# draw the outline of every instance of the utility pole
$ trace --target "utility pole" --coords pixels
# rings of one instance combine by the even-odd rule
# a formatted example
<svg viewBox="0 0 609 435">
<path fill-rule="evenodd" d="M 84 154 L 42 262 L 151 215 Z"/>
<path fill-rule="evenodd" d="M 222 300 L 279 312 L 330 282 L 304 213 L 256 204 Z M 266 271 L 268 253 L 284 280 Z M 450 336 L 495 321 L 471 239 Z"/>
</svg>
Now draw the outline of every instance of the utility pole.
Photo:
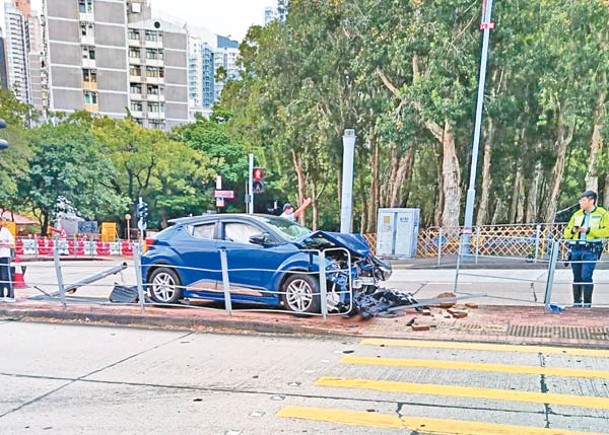
<svg viewBox="0 0 609 435">
<path fill-rule="evenodd" d="M 491 20 L 492 4 L 493 0 L 483 0 L 482 20 L 480 27 L 483 32 L 483 38 L 480 67 L 477 101 L 475 124 L 473 139 L 469 186 L 467 192 L 464 228 L 464 233 L 463 254 L 469 254 L 473 223 L 473 218 L 475 202 L 475 194 L 477 167 L 481 130 L 482 116 L 484 97 L 490 35 L 490 31 L 494 29 L 494 24 Z"/>
<path fill-rule="evenodd" d="M 341 207 L 341 219 L 340 232 L 345 234 L 352 233 L 352 208 L 353 173 L 354 157 L 354 148 L 356 139 L 355 130 L 351 129 L 345 129 L 343 137 L 343 161 L 342 184 Z"/>
</svg>

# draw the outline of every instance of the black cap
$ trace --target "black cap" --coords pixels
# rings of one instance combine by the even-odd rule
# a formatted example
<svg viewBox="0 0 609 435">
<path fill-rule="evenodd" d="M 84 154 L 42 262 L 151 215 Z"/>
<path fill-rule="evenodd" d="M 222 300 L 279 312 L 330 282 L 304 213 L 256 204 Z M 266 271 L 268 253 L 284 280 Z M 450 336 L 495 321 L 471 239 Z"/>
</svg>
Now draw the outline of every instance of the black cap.
<svg viewBox="0 0 609 435">
<path fill-rule="evenodd" d="M 283 206 L 283 211 L 285 211 L 289 208 L 293 208 L 293 206 L 289 203 L 285 203 Z"/>
<path fill-rule="evenodd" d="M 592 198 L 595 202 L 596 203 L 598 196 L 596 192 L 591 190 L 587 190 L 580 195 L 580 198 L 584 198 L 584 197 L 588 198 Z"/>
</svg>

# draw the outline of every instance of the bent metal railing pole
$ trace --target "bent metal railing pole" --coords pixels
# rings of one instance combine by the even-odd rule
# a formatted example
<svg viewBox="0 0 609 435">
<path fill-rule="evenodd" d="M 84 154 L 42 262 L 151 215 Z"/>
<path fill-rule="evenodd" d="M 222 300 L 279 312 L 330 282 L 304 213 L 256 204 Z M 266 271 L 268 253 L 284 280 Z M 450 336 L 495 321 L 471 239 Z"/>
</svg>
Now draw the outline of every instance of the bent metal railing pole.
<svg viewBox="0 0 609 435">
<path fill-rule="evenodd" d="M 459 243 L 457 253 L 457 259 L 454 284 L 453 290 L 453 293 L 457 294 L 459 276 L 461 260 L 462 247 L 463 241 L 463 237 L 462 235 L 459 239 Z"/>
<path fill-rule="evenodd" d="M 67 307 L 66 303 L 65 290 L 62 271 L 61 266 L 59 251 L 57 244 L 54 244 L 53 251 L 54 263 L 56 274 L 59 293 L 61 302 L 64 308 Z"/>
<path fill-rule="evenodd" d="M 141 244 L 138 242 L 133 244 L 133 255 L 137 287 L 139 303 L 141 308 L 142 314 L 145 310 L 145 296 L 143 280 L 142 274 L 141 261 L 142 249 Z"/>
<path fill-rule="evenodd" d="M 320 288 L 321 310 L 324 322 L 326 321 L 328 312 L 327 301 L 327 285 L 325 253 L 324 251 L 320 251 L 319 256 L 320 267 L 319 265 L 320 273 Z"/>
<path fill-rule="evenodd" d="M 549 263 L 548 274 L 545 291 L 544 302 L 546 310 L 549 310 L 551 302 L 554 277 L 558 255 L 558 249 L 561 241 L 551 241 L 551 249 Z"/>
<path fill-rule="evenodd" d="M 229 316 L 233 315 L 232 314 L 232 304 L 230 290 L 230 284 L 228 272 L 227 256 L 226 249 L 220 249 L 220 254 L 222 274 L 222 278 L 224 294 L 225 304 L 225 308 Z"/>
</svg>

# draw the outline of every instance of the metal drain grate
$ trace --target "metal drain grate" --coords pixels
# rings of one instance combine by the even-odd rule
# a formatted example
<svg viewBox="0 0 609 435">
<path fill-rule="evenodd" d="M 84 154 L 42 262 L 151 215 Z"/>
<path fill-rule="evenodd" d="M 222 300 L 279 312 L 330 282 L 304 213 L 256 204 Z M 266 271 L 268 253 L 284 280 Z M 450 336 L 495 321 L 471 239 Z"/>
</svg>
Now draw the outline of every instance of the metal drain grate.
<svg viewBox="0 0 609 435">
<path fill-rule="evenodd" d="M 462 323 L 451 328 L 451 330 L 464 331 L 472 334 L 483 335 L 507 335 L 507 325 L 486 325 L 471 323 Z"/>
<path fill-rule="evenodd" d="M 592 327 L 588 328 L 580 327 L 546 326 L 516 325 L 510 325 L 507 332 L 507 335 L 519 337 L 555 338 L 574 339 L 601 340 L 609 340 L 609 329 L 601 327 Z"/>
</svg>

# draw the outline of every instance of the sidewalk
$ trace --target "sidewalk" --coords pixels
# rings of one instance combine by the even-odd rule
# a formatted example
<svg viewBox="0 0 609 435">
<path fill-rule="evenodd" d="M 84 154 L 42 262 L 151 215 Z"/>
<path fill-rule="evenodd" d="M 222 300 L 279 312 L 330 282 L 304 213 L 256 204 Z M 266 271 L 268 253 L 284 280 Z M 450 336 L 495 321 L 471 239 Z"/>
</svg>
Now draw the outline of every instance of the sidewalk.
<svg viewBox="0 0 609 435">
<path fill-rule="evenodd" d="M 78 304 L 70 301 L 66 309 L 58 301 L 41 301 L 21 300 L 12 304 L 0 302 L 0 321 L 19 321 L 90 324 L 114 326 L 127 326 L 158 329 L 171 329 L 251 334 L 258 333 L 329 336 L 376 337 L 410 339 L 546 345 L 609 348 L 609 308 L 577 309 L 568 308 L 560 313 L 546 312 L 543 306 L 480 306 L 474 309 L 462 306 L 453 307 L 467 313 L 466 317 L 458 319 L 449 314 L 446 309 L 432 307 L 429 315 L 423 315 L 410 308 L 400 311 L 401 317 L 362 320 L 359 315 L 348 318 L 341 316 L 329 316 L 326 322 L 320 317 L 298 317 L 286 312 L 276 311 L 268 312 L 236 311 L 230 316 L 222 309 L 196 308 L 185 306 L 166 308 L 147 306 L 143 313 L 138 305 Z M 415 327 L 428 330 L 416 331 L 412 328 L 413 318 Z"/>
</svg>

